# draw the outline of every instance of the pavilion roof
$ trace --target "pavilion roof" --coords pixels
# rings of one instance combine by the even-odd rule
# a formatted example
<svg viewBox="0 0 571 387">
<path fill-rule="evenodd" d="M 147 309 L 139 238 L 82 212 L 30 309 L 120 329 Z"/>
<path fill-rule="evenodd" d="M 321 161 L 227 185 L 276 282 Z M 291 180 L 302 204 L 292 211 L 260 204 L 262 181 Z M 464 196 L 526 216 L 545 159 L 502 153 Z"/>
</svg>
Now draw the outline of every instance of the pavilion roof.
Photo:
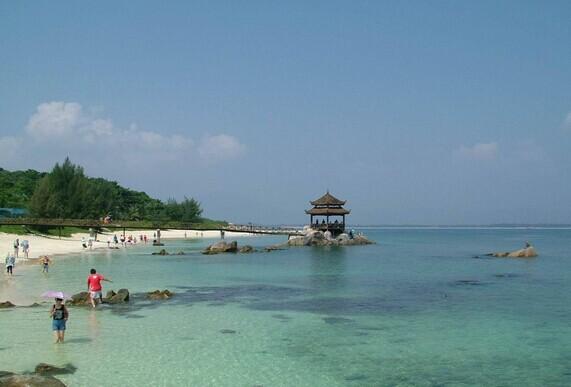
<svg viewBox="0 0 571 387">
<path fill-rule="evenodd" d="M 328 190 L 327 193 L 321 197 L 313 201 L 311 201 L 311 204 L 315 206 L 341 206 L 343 205 L 347 202 L 339 199 L 331 195 Z"/>
<path fill-rule="evenodd" d="M 306 214 L 313 215 L 321 215 L 325 216 L 338 215 L 345 215 L 350 213 L 350 210 L 349 210 L 342 208 L 311 208 L 313 209 L 305 210 Z"/>
</svg>

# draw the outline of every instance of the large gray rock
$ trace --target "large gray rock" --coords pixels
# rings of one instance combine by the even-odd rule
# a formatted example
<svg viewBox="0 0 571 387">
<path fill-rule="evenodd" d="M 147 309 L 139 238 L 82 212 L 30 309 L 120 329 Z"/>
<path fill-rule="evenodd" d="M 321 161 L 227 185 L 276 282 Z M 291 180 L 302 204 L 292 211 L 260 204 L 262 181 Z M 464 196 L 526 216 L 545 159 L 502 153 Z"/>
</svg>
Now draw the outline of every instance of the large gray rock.
<svg viewBox="0 0 571 387">
<path fill-rule="evenodd" d="M 129 302 L 130 295 L 128 289 L 119 289 L 117 293 L 106 299 L 107 304 L 119 304 Z"/>
<path fill-rule="evenodd" d="M 341 234 L 335 238 L 327 238 L 323 232 L 319 231 L 309 230 L 304 236 L 294 237 L 289 239 L 286 245 L 289 246 L 339 246 L 362 245 L 373 244 L 373 242 L 361 235 L 357 235 L 352 239 L 345 233 Z"/>
<path fill-rule="evenodd" d="M 500 257 L 521 258 L 530 258 L 538 256 L 537 252 L 533 246 L 528 246 L 528 247 L 514 251 L 510 252 L 497 252 L 489 254 L 488 255 L 496 257 Z"/>
<path fill-rule="evenodd" d="M 237 241 L 233 241 L 229 243 L 228 243 L 224 241 L 221 241 L 207 247 L 202 253 L 205 254 L 209 255 L 223 253 L 234 253 L 238 251 L 238 245 Z"/>
<path fill-rule="evenodd" d="M 88 292 L 81 292 L 72 296 L 71 300 L 67 301 L 70 305 L 79 306 L 84 306 L 91 305 L 89 294 Z"/>
<path fill-rule="evenodd" d="M 38 374 L 24 375 L 15 374 L 7 376 L 0 377 L 0 387 L 65 387 L 65 384 L 58 379 L 52 376 L 36 375 Z"/>
</svg>

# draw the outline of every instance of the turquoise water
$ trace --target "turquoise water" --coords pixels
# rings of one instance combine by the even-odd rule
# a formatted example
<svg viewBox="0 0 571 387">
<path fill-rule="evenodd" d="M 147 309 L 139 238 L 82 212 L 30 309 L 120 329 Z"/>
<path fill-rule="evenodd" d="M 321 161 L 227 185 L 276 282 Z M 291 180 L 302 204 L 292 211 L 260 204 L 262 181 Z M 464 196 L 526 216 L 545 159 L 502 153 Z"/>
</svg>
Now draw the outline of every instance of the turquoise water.
<svg viewBox="0 0 571 387">
<path fill-rule="evenodd" d="M 338 248 L 300 248 L 256 254 L 204 256 L 198 252 L 213 240 L 187 240 L 167 241 L 167 251 L 186 251 L 184 256 L 151 256 L 156 248 L 139 246 L 119 251 L 107 251 L 57 258 L 49 275 L 42 275 L 40 266 L 18 267 L 14 278 L 1 277 L 0 300 L 11 299 L 23 304 L 41 301 L 37 295 L 50 288 L 75 293 L 84 290 L 87 273 L 92 266 L 115 281 L 105 284 L 105 290 L 127 288 L 135 295 L 133 304 L 124 307 L 72 308 L 65 345 L 53 345 L 46 303 L 43 307 L 0 310 L 0 370 L 29 371 L 39 362 L 76 365 L 76 373 L 59 377 L 70 386 L 98 385 L 105 386 L 425 386 L 571 386 L 571 254 L 571 230 L 535 229 L 374 229 L 365 231 L 378 245 Z M 474 258 L 481 253 L 520 248 L 526 240 L 532 241 L 541 255 L 535 259 L 504 259 Z M 166 287 L 178 294 L 170 301 L 146 302 L 138 293 Z M 281 240 L 273 237 L 242 238 L 238 241 L 264 247 Z"/>
</svg>

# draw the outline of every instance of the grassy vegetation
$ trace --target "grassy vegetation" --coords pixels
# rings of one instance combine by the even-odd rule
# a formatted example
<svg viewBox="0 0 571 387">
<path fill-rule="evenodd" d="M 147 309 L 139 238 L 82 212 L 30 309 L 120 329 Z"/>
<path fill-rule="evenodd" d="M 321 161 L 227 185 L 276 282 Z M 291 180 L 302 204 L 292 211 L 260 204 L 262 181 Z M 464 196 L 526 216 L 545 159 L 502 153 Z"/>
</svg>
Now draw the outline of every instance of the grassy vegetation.
<svg viewBox="0 0 571 387">
<path fill-rule="evenodd" d="M 0 233 L 3 233 L 19 235 L 26 235 L 37 234 L 54 237 L 60 237 L 60 232 L 58 228 L 37 227 L 33 227 L 10 225 L 0 225 Z M 61 232 L 61 237 L 71 237 L 72 234 L 81 233 L 87 233 L 90 231 L 86 228 L 72 227 L 62 227 Z"/>
<path fill-rule="evenodd" d="M 26 235 L 28 232 L 27 228 L 23 226 L 11 225 L 4 225 L 0 226 L 0 233 L 14 234 L 19 235 Z"/>
</svg>

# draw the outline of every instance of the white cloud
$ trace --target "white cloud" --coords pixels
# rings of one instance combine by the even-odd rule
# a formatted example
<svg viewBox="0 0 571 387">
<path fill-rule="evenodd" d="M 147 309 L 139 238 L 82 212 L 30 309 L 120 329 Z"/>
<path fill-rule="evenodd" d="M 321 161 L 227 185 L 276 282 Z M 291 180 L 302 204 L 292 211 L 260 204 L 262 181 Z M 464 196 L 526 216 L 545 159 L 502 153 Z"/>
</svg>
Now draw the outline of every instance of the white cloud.
<svg viewBox="0 0 571 387">
<path fill-rule="evenodd" d="M 199 146 L 198 151 L 201 157 L 205 160 L 212 161 L 230 159 L 241 156 L 245 151 L 245 146 L 238 141 L 235 137 L 223 134 L 218 135 L 208 136 L 203 138 Z"/>
<path fill-rule="evenodd" d="M 57 137 L 66 136 L 72 134 L 77 128 L 82 120 L 83 114 L 81 105 L 73 102 L 69 103 L 61 102 L 50 102 L 39 104 L 36 112 L 31 116 L 26 127 L 27 133 L 33 136 L 48 137 L 52 136 Z"/>
<path fill-rule="evenodd" d="M 42 168 L 44 162 L 60 161 L 67 156 L 71 156 L 73 161 L 81 164 L 90 161 L 100 167 L 108 168 L 121 161 L 133 166 L 140 164 L 139 168 L 154 167 L 163 162 L 173 163 L 198 162 L 202 160 L 221 161 L 239 157 L 246 148 L 235 138 L 226 134 L 204 137 L 201 141 L 199 147 L 195 146 L 194 140 L 186 135 L 178 134 L 171 135 L 148 130 L 141 130 L 133 123 L 126 129 L 118 127 L 109 119 L 100 117 L 101 109 L 84 109 L 80 103 L 55 101 L 40 104 L 29 119 L 24 131 L 19 136 L 0 137 L 0 162 L 6 162 L 8 157 L 21 157 L 10 150 L 18 148 L 22 144 L 26 144 L 27 155 L 42 161 Z"/>
<path fill-rule="evenodd" d="M 478 143 L 470 147 L 462 146 L 455 151 L 454 153 L 459 156 L 466 159 L 479 160 L 493 160 L 497 158 L 499 148 L 498 143 L 494 142 L 488 143 Z"/>
</svg>

